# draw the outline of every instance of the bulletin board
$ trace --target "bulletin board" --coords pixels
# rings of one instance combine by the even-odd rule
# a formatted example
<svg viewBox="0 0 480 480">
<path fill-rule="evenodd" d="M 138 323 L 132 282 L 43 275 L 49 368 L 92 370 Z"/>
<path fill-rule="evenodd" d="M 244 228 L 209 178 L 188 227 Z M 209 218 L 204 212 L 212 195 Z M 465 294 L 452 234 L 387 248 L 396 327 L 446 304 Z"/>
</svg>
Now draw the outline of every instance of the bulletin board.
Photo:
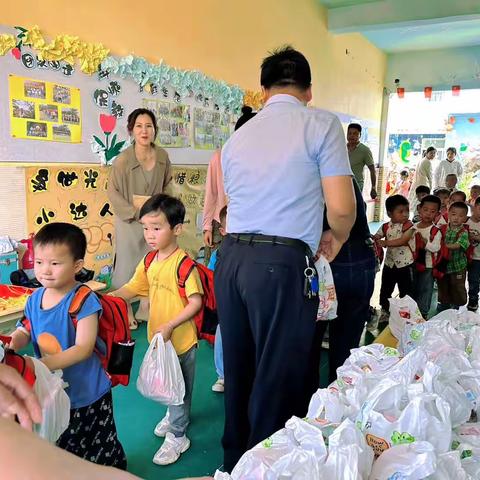
<svg viewBox="0 0 480 480">
<path fill-rule="evenodd" d="M 130 144 L 126 127 L 128 114 L 135 109 L 144 106 L 154 109 L 159 116 L 160 131 L 157 143 L 167 149 L 172 164 L 207 164 L 214 149 L 224 143 L 233 130 L 233 123 L 239 115 L 245 92 L 238 87 L 209 77 L 198 71 L 184 71 L 161 62 L 153 64 L 140 57 L 133 56 L 117 57 L 108 54 L 108 48 L 98 44 L 87 44 L 76 37 L 62 34 L 54 38 L 45 38 L 38 27 L 22 27 L 0 26 L 0 124 L 12 127 L 0 129 L 0 162 L 97 164 L 113 162 L 116 155 Z M 202 108 L 208 118 L 227 119 L 226 124 L 217 129 L 216 140 L 201 144 L 194 142 L 193 108 Z M 61 92 L 70 94 L 70 104 L 62 104 Z M 38 99 L 25 94 L 25 82 L 31 82 L 27 93 L 38 93 Z"/>
<path fill-rule="evenodd" d="M 109 169 L 94 164 L 81 166 L 67 165 L 51 167 L 29 167 L 25 169 L 26 195 L 26 211 L 28 232 L 35 233 L 43 226 L 51 222 L 65 222 L 74 224 L 82 228 L 87 238 L 87 252 L 85 260 L 86 268 L 94 270 L 98 280 L 106 282 L 111 273 L 114 247 L 114 230 L 113 211 L 106 194 L 106 187 Z"/>
<path fill-rule="evenodd" d="M 74 143 L 81 143 L 81 116 L 80 93 L 79 89 L 51 82 L 40 81 L 33 79 L 9 74 L 10 125 L 12 138 L 17 138 Z"/>
</svg>

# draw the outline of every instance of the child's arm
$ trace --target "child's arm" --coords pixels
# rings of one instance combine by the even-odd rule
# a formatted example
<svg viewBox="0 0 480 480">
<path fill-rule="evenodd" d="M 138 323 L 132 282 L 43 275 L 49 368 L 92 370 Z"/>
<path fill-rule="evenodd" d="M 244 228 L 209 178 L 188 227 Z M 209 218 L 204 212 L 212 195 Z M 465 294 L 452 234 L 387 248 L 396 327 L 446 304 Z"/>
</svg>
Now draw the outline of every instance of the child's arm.
<svg viewBox="0 0 480 480">
<path fill-rule="evenodd" d="M 383 246 L 386 247 L 399 247 L 408 245 L 414 233 L 414 228 L 410 228 L 409 230 L 402 234 L 402 235 L 399 239 L 385 240 L 383 242 Z"/>
<path fill-rule="evenodd" d="M 11 335 L 11 341 L 9 345 L 9 348 L 15 351 L 21 350 L 27 346 L 30 342 L 30 335 L 25 329 L 21 328 L 17 328 Z"/>
<path fill-rule="evenodd" d="M 431 242 L 429 238 L 429 240 L 426 245 L 425 249 L 428 251 L 432 253 L 436 253 L 440 251 L 441 247 L 441 242 L 442 236 L 440 231 L 438 231 Z"/>
<path fill-rule="evenodd" d="M 470 241 L 471 240 L 475 242 L 480 242 L 480 233 L 476 231 L 470 231 L 469 234 Z"/>
<path fill-rule="evenodd" d="M 137 296 L 137 294 L 129 289 L 128 287 L 124 286 L 122 286 L 122 287 L 112 292 L 109 292 L 108 295 L 120 297 L 124 299 L 125 300 L 130 300 Z"/>
<path fill-rule="evenodd" d="M 458 250 L 462 249 L 465 251 L 467 250 L 470 244 L 469 237 L 466 231 L 460 235 L 460 236 L 456 242 L 451 244 L 447 244 L 444 246 L 450 250 Z"/>
<path fill-rule="evenodd" d="M 97 336 L 98 326 L 98 313 L 94 313 L 83 318 L 77 323 L 75 345 L 59 353 L 41 358 L 42 362 L 51 370 L 63 369 L 84 361 L 92 355 L 94 349 Z"/>
<path fill-rule="evenodd" d="M 161 326 L 155 333 L 161 333 L 166 343 L 169 339 L 170 340 L 173 330 L 182 324 L 194 318 L 195 315 L 199 312 L 202 307 L 202 295 L 198 293 L 194 293 L 188 297 L 188 303 L 178 316 L 173 319 L 166 324 Z"/>
</svg>

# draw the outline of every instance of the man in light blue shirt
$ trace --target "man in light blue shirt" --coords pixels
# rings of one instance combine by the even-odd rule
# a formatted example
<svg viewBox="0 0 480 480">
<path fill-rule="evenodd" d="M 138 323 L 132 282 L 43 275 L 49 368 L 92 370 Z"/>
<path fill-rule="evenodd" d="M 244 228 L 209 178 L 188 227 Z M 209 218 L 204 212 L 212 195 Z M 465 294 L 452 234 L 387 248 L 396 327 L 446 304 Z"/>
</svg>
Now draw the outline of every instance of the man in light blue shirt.
<svg viewBox="0 0 480 480">
<path fill-rule="evenodd" d="M 285 47 L 266 58 L 262 63 L 261 82 L 266 102 L 264 109 L 233 134 L 222 150 L 222 166 L 226 193 L 229 199 L 226 236 L 219 251 L 215 276 L 215 288 L 224 349 L 225 397 L 225 427 L 223 439 L 225 471 L 230 471 L 244 452 L 282 427 L 292 415 L 305 416 L 311 395 L 318 387 L 318 366 L 314 360 L 313 350 L 318 304 L 318 281 L 312 268 L 312 255 L 318 251 L 332 261 L 348 237 L 355 218 L 355 200 L 343 130 L 337 117 L 329 112 L 305 106 L 312 99 L 310 67 L 305 57 L 290 47 Z M 322 237 L 323 214 L 326 203 L 331 230 Z"/>
</svg>

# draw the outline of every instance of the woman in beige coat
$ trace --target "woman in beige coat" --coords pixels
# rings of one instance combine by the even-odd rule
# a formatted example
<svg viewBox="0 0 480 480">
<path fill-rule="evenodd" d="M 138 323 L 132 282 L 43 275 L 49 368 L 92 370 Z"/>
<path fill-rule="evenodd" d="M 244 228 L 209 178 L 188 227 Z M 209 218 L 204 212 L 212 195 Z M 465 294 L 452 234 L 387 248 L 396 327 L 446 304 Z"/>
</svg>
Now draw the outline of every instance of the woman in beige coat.
<svg viewBox="0 0 480 480">
<path fill-rule="evenodd" d="M 172 178 L 170 161 L 167 152 L 153 143 L 158 129 L 154 113 L 146 109 L 140 108 L 135 110 L 129 115 L 127 127 L 129 133 L 133 139 L 133 144 L 121 153 L 112 165 L 107 188 L 107 193 L 115 215 L 115 255 L 112 282 L 112 288 L 117 289 L 121 287 L 130 280 L 138 263 L 149 249 L 144 239 L 142 226 L 139 222 L 139 212 L 144 202 L 151 196 L 163 192 Z"/>
</svg>

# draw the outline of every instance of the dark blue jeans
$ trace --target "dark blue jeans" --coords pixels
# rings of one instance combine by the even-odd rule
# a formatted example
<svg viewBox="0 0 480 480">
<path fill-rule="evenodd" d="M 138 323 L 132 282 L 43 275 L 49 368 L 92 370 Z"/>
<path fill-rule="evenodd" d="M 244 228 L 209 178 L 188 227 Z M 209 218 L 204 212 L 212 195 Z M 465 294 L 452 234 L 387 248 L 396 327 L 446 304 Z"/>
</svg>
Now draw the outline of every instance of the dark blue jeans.
<svg viewBox="0 0 480 480">
<path fill-rule="evenodd" d="M 468 297 L 468 304 L 473 306 L 474 305 L 478 305 L 480 285 L 480 260 L 473 260 L 469 266 L 468 271 L 468 282 L 469 286 Z"/>
<path fill-rule="evenodd" d="M 346 242 L 339 255 L 331 265 L 338 301 L 337 318 L 329 322 L 318 322 L 317 337 L 318 356 L 320 356 L 321 342 L 328 324 L 329 327 L 329 382 L 336 380 L 336 371 L 350 355 L 350 350 L 358 347 L 364 327 L 370 316 L 370 300 L 374 290 L 375 272 L 375 257 L 372 248 L 360 243 Z"/>
<path fill-rule="evenodd" d="M 414 266 L 414 279 L 413 298 L 416 302 L 423 317 L 427 319 L 430 309 L 432 301 L 434 282 L 433 273 L 432 269 L 427 269 L 423 272 L 418 272 Z"/>
</svg>

